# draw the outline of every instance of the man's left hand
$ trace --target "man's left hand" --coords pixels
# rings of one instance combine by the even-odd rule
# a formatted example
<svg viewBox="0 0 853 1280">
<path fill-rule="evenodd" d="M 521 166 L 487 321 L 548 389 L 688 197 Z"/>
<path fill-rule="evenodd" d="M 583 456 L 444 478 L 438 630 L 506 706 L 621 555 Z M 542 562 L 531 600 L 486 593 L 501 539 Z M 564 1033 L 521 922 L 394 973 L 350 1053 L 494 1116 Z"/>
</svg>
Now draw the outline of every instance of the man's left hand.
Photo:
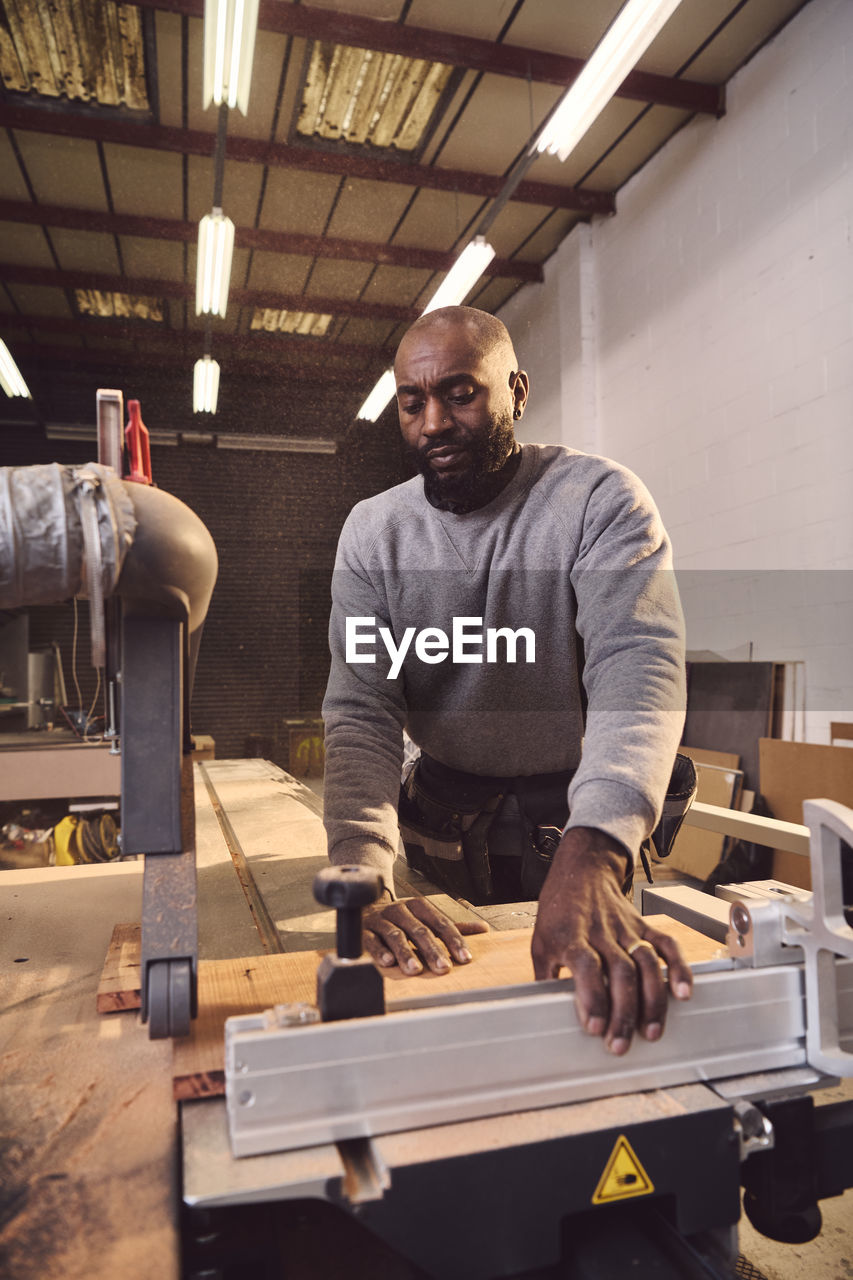
<svg viewBox="0 0 853 1280">
<path fill-rule="evenodd" d="M 692 991 L 692 975 L 675 940 L 648 925 L 620 890 L 626 871 L 626 852 L 622 845 L 597 829 L 581 827 L 569 829 L 560 842 L 540 896 L 531 948 L 536 979 L 556 978 L 563 965 L 573 974 L 578 1018 L 588 1034 L 604 1036 L 608 1049 L 616 1055 L 626 1053 L 636 1030 L 648 1040 L 658 1040 L 663 1033 L 667 1007 L 667 988 L 660 968 L 660 958 L 668 966 L 669 990 L 677 999 L 688 999 Z"/>
</svg>

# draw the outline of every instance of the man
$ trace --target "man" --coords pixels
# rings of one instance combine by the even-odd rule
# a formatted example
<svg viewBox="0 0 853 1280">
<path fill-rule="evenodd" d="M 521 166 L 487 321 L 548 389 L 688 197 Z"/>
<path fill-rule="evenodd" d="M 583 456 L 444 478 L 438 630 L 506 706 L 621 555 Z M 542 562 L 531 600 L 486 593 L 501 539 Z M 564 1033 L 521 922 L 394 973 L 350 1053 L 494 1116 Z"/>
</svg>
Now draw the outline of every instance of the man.
<svg viewBox="0 0 853 1280">
<path fill-rule="evenodd" d="M 675 942 L 648 927 L 623 893 L 636 853 L 658 819 L 681 731 L 684 709 L 683 633 L 669 544 L 653 502 L 637 478 L 613 462 L 556 446 L 518 445 L 512 430 L 527 404 L 529 385 L 503 323 L 485 312 L 456 306 L 423 315 L 403 337 L 395 362 L 399 424 L 420 475 L 354 507 L 341 534 L 334 578 L 330 636 L 332 667 L 324 705 L 327 753 L 325 807 L 331 861 L 375 866 L 388 886 L 384 902 L 365 916 L 366 944 L 378 963 L 441 972 L 471 959 L 460 930 L 421 899 L 393 902 L 391 869 L 398 843 L 397 821 L 403 729 L 423 752 L 400 800 L 408 857 L 452 887 L 473 883 L 486 899 L 508 896 L 506 827 L 522 832 L 514 863 L 518 898 L 539 872 L 541 890 L 531 952 L 537 979 L 571 967 L 580 1022 L 618 1055 L 627 1051 L 635 1030 L 654 1041 L 663 1031 L 668 999 L 658 957 L 668 964 L 670 990 L 678 999 L 690 996 L 692 978 Z"/>
</svg>

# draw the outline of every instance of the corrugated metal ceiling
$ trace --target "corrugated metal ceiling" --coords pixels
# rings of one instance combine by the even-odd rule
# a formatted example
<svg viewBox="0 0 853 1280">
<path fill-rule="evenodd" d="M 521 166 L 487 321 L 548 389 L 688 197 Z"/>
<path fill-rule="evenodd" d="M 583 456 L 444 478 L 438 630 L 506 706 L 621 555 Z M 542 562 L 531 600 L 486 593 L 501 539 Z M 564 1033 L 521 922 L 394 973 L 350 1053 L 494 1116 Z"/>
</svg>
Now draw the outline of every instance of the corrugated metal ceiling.
<svg viewBox="0 0 853 1280">
<path fill-rule="evenodd" d="M 6 90 L 115 106 L 123 105 L 134 110 L 148 110 L 142 19 L 140 8 L 107 0 L 3 0 L 0 24 L 0 77 Z"/>
<path fill-rule="evenodd" d="M 74 297 L 79 314 L 106 318 L 135 319 L 162 323 L 164 319 L 164 304 L 162 299 L 129 294 L 116 291 L 105 291 L 78 288 L 74 290 Z"/>
<path fill-rule="evenodd" d="M 407 152 L 414 151 L 424 136 L 453 71 L 452 67 L 440 63 L 316 41 L 312 45 L 297 125 L 299 134 Z"/>
<path fill-rule="evenodd" d="M 249 326 L 251 330 L 264 330 L 268 332 L 282 332 L 321 337 L 326 335 L 333 320 L 333 315 L 298 311 L 279 310 L 267 308 L 254 308 Z"/>
</svg>

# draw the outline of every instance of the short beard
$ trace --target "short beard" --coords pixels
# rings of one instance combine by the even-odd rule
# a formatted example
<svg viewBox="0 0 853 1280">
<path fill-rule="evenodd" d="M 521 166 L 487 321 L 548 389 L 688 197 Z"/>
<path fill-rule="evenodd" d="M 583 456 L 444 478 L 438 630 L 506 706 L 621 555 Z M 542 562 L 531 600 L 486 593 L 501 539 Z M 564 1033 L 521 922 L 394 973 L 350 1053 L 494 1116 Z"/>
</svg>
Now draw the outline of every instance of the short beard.
<svg viewBox="0 0 853 1280">
<path fill-rule="evenodd" d="M 471 458 L 471 465 L 459 475 L 446 475 L 436 472 L 430 465 L 424 450 L 410 448 L 409 453 L 423 478 L 425 497 L 435 509 L 461 514 L 475 510 L 491 501 L 501 487 L 494 480 L 508 460 L 515 446 L 512 413 L 507 412 L 493 414 L 488 432 L 478 438 L 458 429 L 446 438 L 446 444 L 463 444 Z M 436 447 L 434 442 L 427 447 L 431 449 Z"/>
</svg>

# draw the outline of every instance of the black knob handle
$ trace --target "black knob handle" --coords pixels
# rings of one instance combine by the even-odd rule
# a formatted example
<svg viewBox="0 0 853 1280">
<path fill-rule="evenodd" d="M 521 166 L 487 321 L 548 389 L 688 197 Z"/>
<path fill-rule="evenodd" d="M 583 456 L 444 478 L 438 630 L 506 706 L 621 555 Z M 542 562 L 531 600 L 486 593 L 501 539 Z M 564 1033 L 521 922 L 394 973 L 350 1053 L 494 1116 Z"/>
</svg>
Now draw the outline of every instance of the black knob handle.
<svg viewBox="0 0 853 1280">
<path fill-rule="evenodd" d="M 315 898 L 323 905 L 335 908 L 337 912 L 336 931 L 337 956 L 346 959 L 356 959 L 361 955 L 362 945 L 361 912 L 363 907 L 370 905 L 380 896 L 384 886 L 381 875 L 371 868 L 355 865 L 326 867 L 314 877 L 313 890 Z"/>
</svg>

